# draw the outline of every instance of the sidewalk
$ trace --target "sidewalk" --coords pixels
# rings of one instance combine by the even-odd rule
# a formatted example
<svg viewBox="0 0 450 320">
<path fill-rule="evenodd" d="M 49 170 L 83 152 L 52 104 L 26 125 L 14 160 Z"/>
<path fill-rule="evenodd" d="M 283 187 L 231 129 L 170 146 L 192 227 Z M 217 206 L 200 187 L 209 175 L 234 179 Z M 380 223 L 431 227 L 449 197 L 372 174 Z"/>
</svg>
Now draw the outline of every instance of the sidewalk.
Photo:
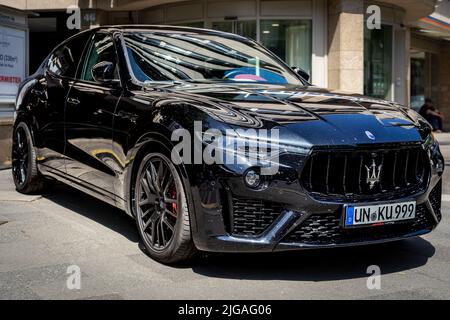
<svg viewBox="0 0 450 320">
<path fill-rule="evenodd" d="M 12 119 L 4 119 L 0 118 L 0 169 L 9 167 L 11 164 L 10 153 L 11 155 L 11 148 L 12 126 Z"/>
<path fill-rule="evenodd" d="M 435 136 L 438 141 L 440 145 L 450 145 L 450 134 L 449 132 L 446 132 L 442 133 L 435 133 Z"/>
</svg>

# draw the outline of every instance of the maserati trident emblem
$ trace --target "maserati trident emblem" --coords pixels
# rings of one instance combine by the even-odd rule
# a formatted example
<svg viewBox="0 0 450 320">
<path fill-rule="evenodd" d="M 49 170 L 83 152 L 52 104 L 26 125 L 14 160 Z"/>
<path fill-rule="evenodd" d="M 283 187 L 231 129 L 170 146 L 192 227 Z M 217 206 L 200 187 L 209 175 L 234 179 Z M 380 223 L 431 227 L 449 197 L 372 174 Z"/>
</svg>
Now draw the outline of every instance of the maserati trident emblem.
<svg viewBox="0 0 450 320">
<path fill-rule="evenodd" d="M 367 177 L 366 181 L 369 186 L 369 189 L 373 189 L 376 184 L 380 182 L 380 177 L 381 173 L 382 165 L 377 166 L 375 162 L 375 161 L 374 157 L 372 160 L 372 164 L 368 167 L 369 166 L 365 166 L 367 171 Z"/>
</svg>

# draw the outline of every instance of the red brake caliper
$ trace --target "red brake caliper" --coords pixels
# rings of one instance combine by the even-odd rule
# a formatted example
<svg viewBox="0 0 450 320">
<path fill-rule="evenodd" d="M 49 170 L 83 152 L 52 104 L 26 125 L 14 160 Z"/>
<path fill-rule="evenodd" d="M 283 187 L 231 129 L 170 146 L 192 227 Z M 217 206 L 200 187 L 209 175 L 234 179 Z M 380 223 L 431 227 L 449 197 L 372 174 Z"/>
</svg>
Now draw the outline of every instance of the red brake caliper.
<svg viewBox="0 0 450 320">
<path fill-rule="evenodd" d="M 173 203 L 172 206 L 172 212 L 175 214 L 173 215 L 177 215 L 177 203 Z M 176 190 L 173 190 L 172 193 L 172 199 L 177 199 L 177 194 Z"/>
</svg>

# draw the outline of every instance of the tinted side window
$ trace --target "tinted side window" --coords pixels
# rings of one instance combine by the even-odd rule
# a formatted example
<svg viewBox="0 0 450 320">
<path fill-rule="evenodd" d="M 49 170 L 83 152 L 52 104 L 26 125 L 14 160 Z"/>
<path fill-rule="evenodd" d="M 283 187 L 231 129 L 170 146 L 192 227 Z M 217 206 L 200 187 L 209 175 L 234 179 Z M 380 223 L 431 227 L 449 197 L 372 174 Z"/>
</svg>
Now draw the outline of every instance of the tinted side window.
<svg viewBox="0 0 450 320">
<path fill-rule="evenodd" d="M 92 68 L 97 64 L 101 62 L 111 62 L 116 66 L 114 74 L 115 75 L 114 79 L 119 79 L 118 74 L 117 62 L 115 48 L 113 41 L 110 35 L 106 34 L 99 33 L 95 34 L 89 46 L 82 71 L 80 79 L 86 81 L 95 82 L 92 75 Z"/>
<path fill-rule="evenodd" d="M 57 48 L 50 56 L 47 62 L 47 70 L 59 76 L 67 77 L 71 78 L 75 78 L 76 71 L 84 49 L 90 33 L 84 33 L 79 35 L 67 42 Z"/>
</svg>

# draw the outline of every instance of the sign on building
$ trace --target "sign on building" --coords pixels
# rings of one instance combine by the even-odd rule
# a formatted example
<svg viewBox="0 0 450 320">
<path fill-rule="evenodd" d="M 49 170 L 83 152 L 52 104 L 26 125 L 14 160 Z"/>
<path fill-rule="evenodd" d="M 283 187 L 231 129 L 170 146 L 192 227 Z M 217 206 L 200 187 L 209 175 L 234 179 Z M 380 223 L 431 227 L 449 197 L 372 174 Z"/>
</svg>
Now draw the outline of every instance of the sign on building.
<svg viewBox="0 0 450 320">
<path fill-rule="evenodd" d="M 0 25 L 0 100 L 10 99 L 16 96 L 19 84 L 23 81 L 26 75 L 26 31 L 11 28 Z"/>
</svg>

